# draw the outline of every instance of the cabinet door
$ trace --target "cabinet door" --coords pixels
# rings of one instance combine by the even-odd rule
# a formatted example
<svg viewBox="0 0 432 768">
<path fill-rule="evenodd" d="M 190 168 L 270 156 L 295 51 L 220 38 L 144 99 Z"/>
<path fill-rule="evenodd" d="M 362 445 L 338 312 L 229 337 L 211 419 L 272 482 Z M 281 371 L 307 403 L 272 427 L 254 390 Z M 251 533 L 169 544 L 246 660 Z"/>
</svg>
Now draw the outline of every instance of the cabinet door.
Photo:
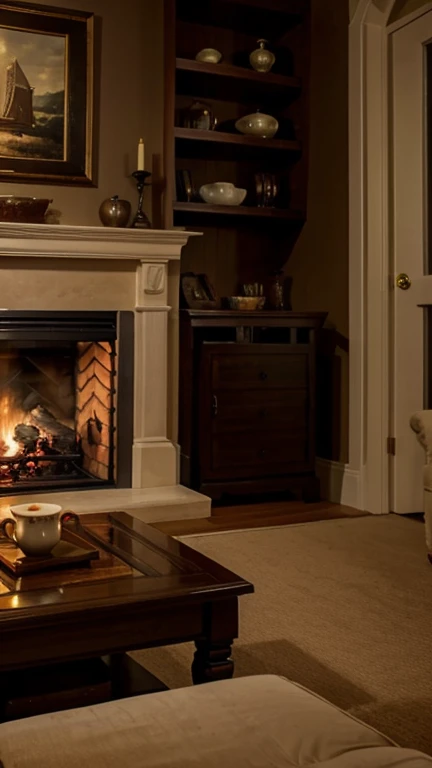
<svg viewBox="0 0 432 768">
<path fill-rule="evenodd" d="M 236 345 L 203 343 L 200 365 L 199 465 L 201 482 L 215 480 L 276 476 L 311 471 L 313 467 L 313 428 L 311 432 L 311 354 L 309 346 L 291 345 Z"/>
</svg>

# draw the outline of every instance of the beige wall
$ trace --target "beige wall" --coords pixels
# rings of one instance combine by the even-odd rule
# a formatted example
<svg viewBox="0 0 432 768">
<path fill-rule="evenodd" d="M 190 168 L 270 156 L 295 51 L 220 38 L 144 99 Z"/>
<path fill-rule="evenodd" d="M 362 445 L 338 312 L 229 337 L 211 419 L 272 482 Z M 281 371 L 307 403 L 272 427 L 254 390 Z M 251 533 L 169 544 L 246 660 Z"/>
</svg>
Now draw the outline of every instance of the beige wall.
<svg viewBox="0 0 432 768">
<path fill-rule="evenodd" d="M 163 115 L 163 3 L 159 0 L 58 0 L 50 5 L 81 10 L 93 11 L 98 19 L 100 45 L 96 57 L 100 63 L 96 65 L 96 89 L 94 150 L 96 154 L 98 177 L 96 188 L 0 183 L 0 194 L 48 196 L 54 199 L 53 208 L 61 212 L 61 224 L 89 225 L 100 224 L 98 213 L 100 202 L 115 193 L 136 204 L 136 189 L 128 176 L 136 167 L 137 144 L 141 135 L 145 138 L 147 157 L 146 166 L 150 170 L 151 157 L 162 153 Z M 145 208 L 150 209 L 151 202 L 149 193 Z"/>
<path fill-rule="evenodd" d="M 293 308 L 300 310 L 320 310 L 329 312 L 328 323 L 343 335 L 348 337 L 348 2 L 341 0 L 312 0 L 312 38 L 310 124 L 310 173 L 308 195 L 308 220 L 285 270 L 293 278 Z M 341 414 L 342 427 L 340 460 L 347 460 L 348 416 L 348 363 L 344 358 L 342 368 L 343 372 Z"/>
</svg>

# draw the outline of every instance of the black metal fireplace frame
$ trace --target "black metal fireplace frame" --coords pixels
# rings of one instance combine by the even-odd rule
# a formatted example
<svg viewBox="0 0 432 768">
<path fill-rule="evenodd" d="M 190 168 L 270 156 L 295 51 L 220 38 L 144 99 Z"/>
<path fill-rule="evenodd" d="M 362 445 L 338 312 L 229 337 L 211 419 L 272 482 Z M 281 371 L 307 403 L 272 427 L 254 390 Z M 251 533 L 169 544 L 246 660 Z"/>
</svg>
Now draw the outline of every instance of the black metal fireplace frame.
<svg viewBox="0 0 432 768">
<path fill-rule="evenodd" d="M 116 342 L 120 352 L 116 373 L 115 391 L 116 395 L 116 477 L 107 481 L 98 479 L 90 480 L 80 487 L 79 483 L 67 485 L 63 482 L 54 482 L 49 487 L 46 482 L 38 488 L 36 482 L 28 492 L 43 490 L 49 488 L 83 490 L 93 487 L 107 487 L 130 488 L 132 484 L 132 460 L 134 381 L 134 313 L 127 311 L 76 311 L 0 310 L 0 342 L 9 341 L 37 342 L 76 341 L 105 341 Z M 0 492 L 0 496 L 9 495 L 17 491 L 24 494 L 27 490 L 20 488 L 15 490 L 13 485 Z M 114 452 L 114 440 L 110 440 L 110 450 Z M 112 453 L 110 464 L 114 465 Z"/>
</svg>

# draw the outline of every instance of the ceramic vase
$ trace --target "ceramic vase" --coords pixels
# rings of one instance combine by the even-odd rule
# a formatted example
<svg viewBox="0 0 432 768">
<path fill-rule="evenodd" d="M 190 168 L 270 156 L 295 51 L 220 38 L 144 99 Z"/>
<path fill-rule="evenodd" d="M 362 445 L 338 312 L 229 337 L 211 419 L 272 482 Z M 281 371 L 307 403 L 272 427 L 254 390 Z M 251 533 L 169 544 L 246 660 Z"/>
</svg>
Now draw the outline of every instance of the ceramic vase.
<svg viewBox="0 0 432 768">
<path fill-rule="evenodd" d="M 259 48 L 253 51 L 250 55 L 249 59 L 252 67 L 258 72 L 266 73 L 270 71 L 275 62 L 275 57 L 273 53 L 266 48 L 267 40 L 263 39 L 257 41 Z"/>
<path fill-rule="evenodd" d="M 126 227 L 129 221 L 131 210 L 131 205 L 129 201 L 121 199 L 116 195 L 102 202 L 99 211 L 99 216 L 104 226 L 118 228 Z"/>
</svg>

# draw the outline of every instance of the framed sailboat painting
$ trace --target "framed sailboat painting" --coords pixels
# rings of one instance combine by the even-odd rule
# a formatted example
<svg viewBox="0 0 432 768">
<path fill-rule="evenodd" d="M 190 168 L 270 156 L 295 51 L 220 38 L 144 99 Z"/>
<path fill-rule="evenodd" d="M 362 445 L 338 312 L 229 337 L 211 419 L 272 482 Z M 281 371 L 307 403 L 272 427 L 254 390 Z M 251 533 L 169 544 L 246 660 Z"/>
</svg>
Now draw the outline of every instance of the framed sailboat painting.
<svg viewBox="0 0 432 768">
<path fill-rule="evenodd" d="M 84 185 L 93 185 L 92 139 L 93 107 L 93 14 L 13 1 L 0 3 L 0 179 L 4 181 Z"/>
</svg>

